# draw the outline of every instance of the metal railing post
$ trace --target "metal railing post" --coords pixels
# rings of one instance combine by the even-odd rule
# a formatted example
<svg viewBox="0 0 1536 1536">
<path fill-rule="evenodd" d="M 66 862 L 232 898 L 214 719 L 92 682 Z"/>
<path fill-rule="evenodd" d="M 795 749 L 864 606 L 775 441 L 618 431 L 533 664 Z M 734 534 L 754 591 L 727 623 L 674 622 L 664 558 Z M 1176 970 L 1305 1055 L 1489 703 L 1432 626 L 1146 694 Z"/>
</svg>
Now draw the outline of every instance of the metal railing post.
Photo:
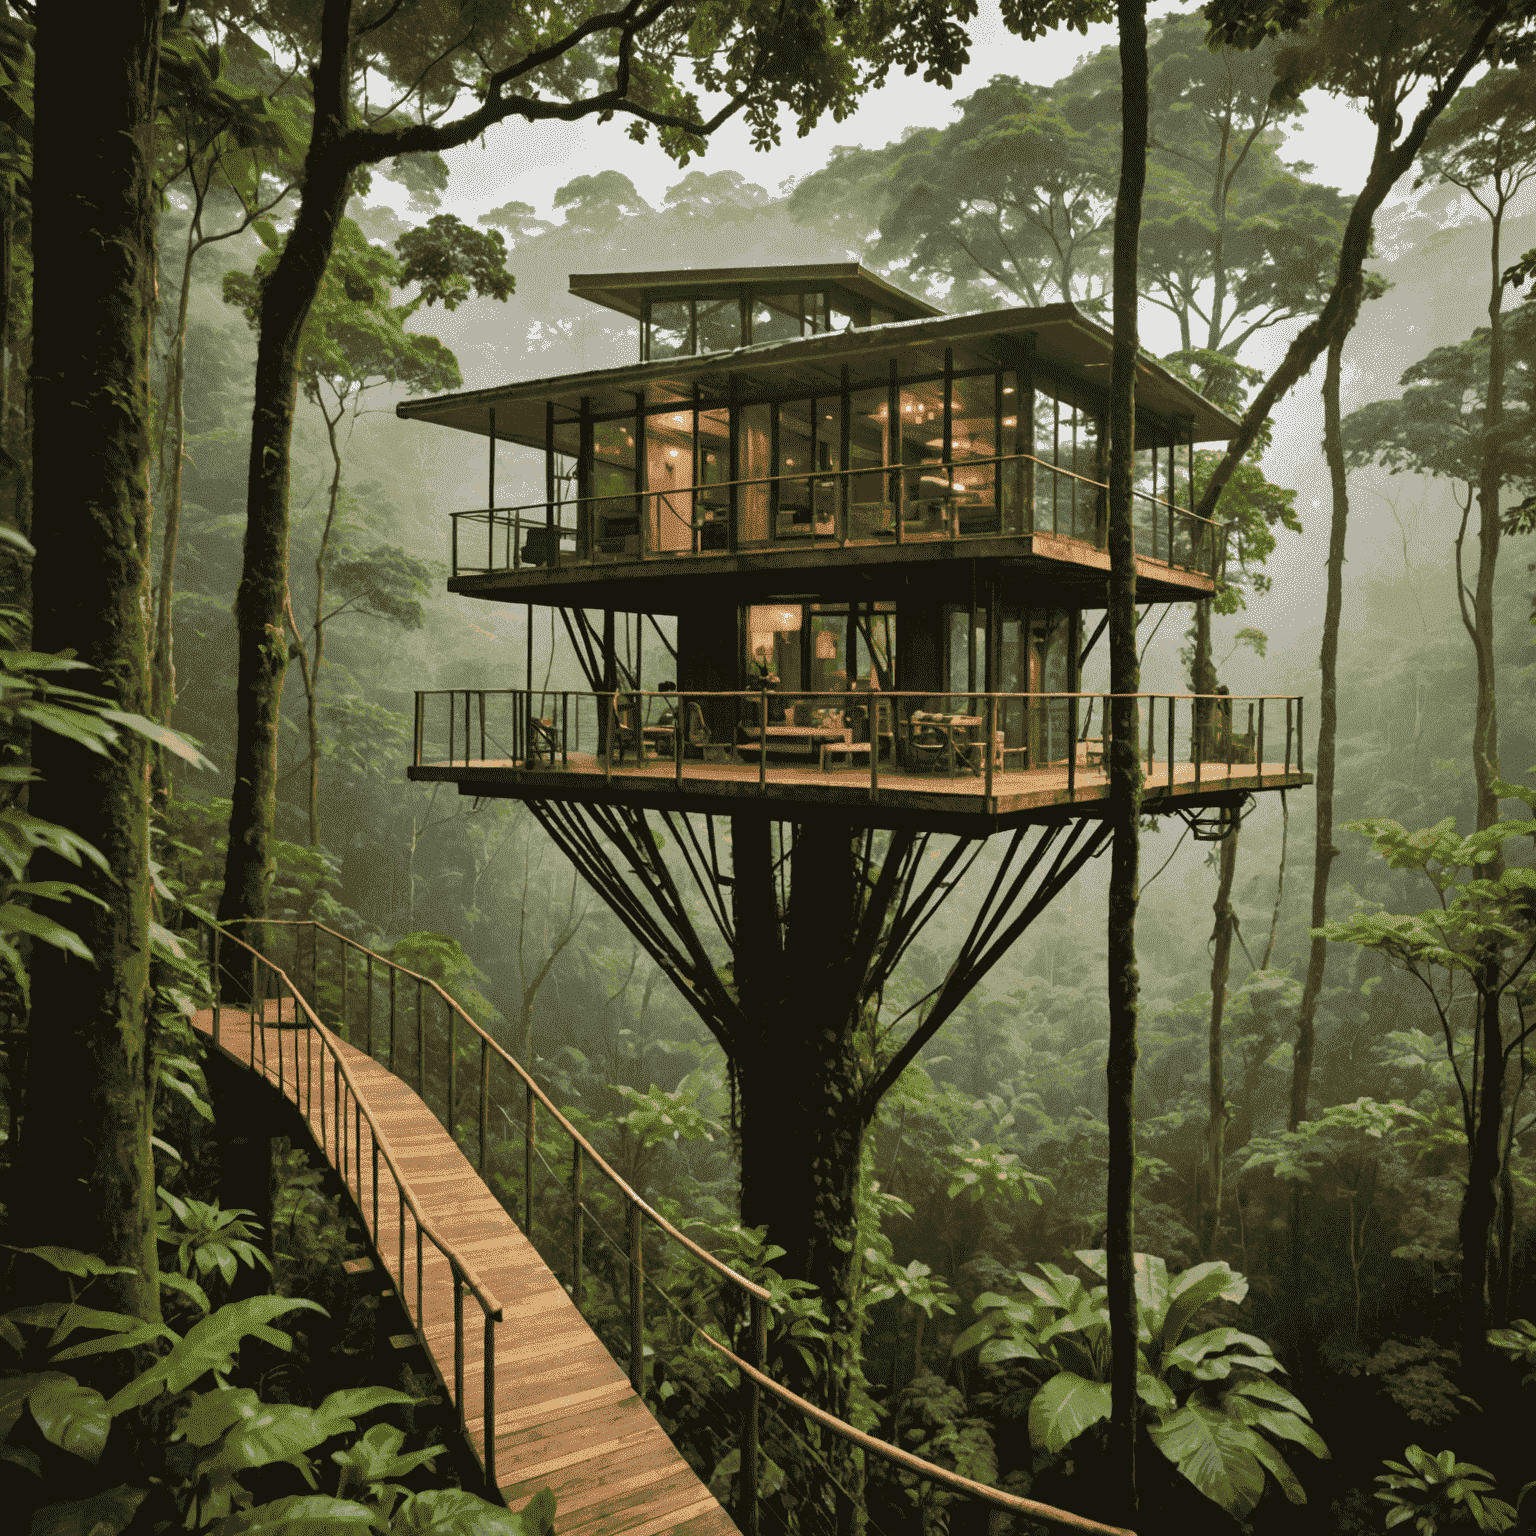
<svg viewBox="0 0 1536 1536">
<path fill-rule="evenodd" d="M 1075 771 L 1078 746 L 1077 711 L 1078 700 L 1076 695 L 1071 695 L 1068 700 L 1068 798 L 1070 803 L 1075 802 Z"/>
<path fill-rule="evenodd" d="M 768 741 L 766 733 L 768 717 L 767 690 L 765 685 L 760 691 L 759 776 L 759 793 L 765 796 L 767 783 L 766 770 L 766 752 Z"/>
<path fill-rule="evenodd" d="M 572 1299 L 579 1311 L 582 1304 L 584 1286 L 583 1173 L 583 1151 L 579 1142 L 573 1142 L 572 1195 Z"/>
<path fill-rule="evenodd" d="M 372 1035 L 373 1019 L 373 997 L 374 993 L 373 976 L 373 954 L 371 950 L 367 952 L 366 971 L 365 1047 L 365 1052 L 371 1060 L 373 1056 L 373 1039 Z"/>
<path fill-rule="evenodd" d="M 1265 700 L 1261 697 L 1258 703 L 1258 712 L 1257 731 L 1255 739 L 1255 762 L 1258 787 L 1263 788 L 1263 750 L 1264 728 Z"/>
<path fill-rule="evenodd" d="M 448 1004 L 448 1076 L 447 1099 L 447 1126 L 451 1138 L 457 1147 L 456 1113 L 458 1092 L 456 1010 Z"/>
<path fill-rule="evenodd" d="M 489 1086 L 491 1061 L 488 1038 L 481 1037 L 478 1116 L 479 1122 L 478 1171 L 483 1178 L 485 1174 L 488 1136 Z"/>
<path fill-rule="evenodd" d="M 996 696 L 988 694 L 984 714 L 984 792 L 987 814 L 995 813 L 994 796 L 994 769 L 996 718 Z"/>
<path fill-rule="evenodd" d="M 685 750 L 686 708 L 686 696 L 680 692 L 675 695 L 676 701 L 674 717 L 674 770 L 676 787 L 681 789 L 683 782 L 683 770 Z"/>
<path fill-rule="evenodd" d="M 464 1386 L 464 1334 L 463 1281 L 457 1264 L 450 1260 L 453 1291 L 454 1313 L 454 1398 L 460 1432 L 464 1429 L 465 1421 Z"/>
<path fill-rule="evenodd" d="M 495 1344 L 494 1321 L 489 1311 L 484 1314 L 484 1354 L 483 1358 L 484 1400 L 484 1430 L 483 1435 L 486 1490 L 494 1500 L 500 1497 L 496 1478 L 495 1423 Z"/>
<path fill-rule="evenodd" d="M 212 955 L 211 976 L 213 987 L 213 1020 L 212 1037 L 216 1046 L 220 1043 L 221 1030 L 222 975 L 220 958 L 221 934 L 218 928 L 214 927 L 211 932 L 211 943 Z"/>
<path fill-rule="evenodd" d="M 426 1096 L 425 1029 L 423 988 L 421 981 L 417 978 L 416 985 L 417 1093 L 425 1101 Z"/>
<path fill-rule="evenodd" d="M 1296 700 L 1296 745 L 1297 773 L 1305 773 L 1304 762 L 1304 696 L 1298 696 Z"/>
<path fill-rule="evenodd" d="M 526 1087 L 525 1155 L 524 1163 L 525 1203 L 524 1235 L 532 1239 L 533 1231 L 534 1168 L 536 1127 L 536 1098 L 531 1081 Z"/>
<path fill-rule="evenodd" d="M 1292 698 L 1286 697 L 1286 716 L 1285 753 L 1283 769 L 1284 774 L 1289 777 L 1290 769 L 1292 733 Z"/>
<path fill-rule="evenodd" d="M 629 1275 L 629 1322 L 630 1344 L 629 1378 L 632 1389 L 643 1398 L 644 1390 L 643 1329 L 643 1275 L 642 1220 L 640 1207 L 631 1199 L 627 1208 Z"/>
<path fill-rule="evenodd" d="M 740 1506 L 736 1515 L 744 1536 L 759 1536 L 758 1465 L 761 1389 L 755 1380 L 748 1378 L 745 1384 L 746 1399 L 741 1434 L 740 1459 Z M 766 1371 L 766 1313 L 761 1297 L 749 1296 L 750 1362 L 760 1371 Z"/>
<path fill-rule="evenodd" d="M 393 966 L 389 968 L 389 1041 L 387 1062 L 389 1071 L 394 1074 L 396 1065 L 396 1013 L 397 973 Z"/>
</svg>

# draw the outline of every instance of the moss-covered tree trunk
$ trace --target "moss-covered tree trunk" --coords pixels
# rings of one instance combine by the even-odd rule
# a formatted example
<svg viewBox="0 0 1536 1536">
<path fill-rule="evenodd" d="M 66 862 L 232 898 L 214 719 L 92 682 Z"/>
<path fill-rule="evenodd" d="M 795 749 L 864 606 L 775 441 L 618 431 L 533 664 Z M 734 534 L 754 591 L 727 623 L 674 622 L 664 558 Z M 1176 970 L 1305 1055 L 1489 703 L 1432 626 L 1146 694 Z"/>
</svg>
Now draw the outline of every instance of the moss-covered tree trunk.
<svg viewBox="0 0 1536 1536">
<path fill-rule="evenodd" d="M 1197 1183 L 1198 1207 L 1198 1236 L 1203 1259 L 1211 1259 L 1219 1226 L 1223 1194 L 1223 1173 L 1227 1110 L 1224 1071 L 1223 1022 L 1235 920 L 1231 897 L 1237 859 L 1239 833 L 1235 828 L 1221 841 L 1218 858 L 1218 889 L 1213 908 L 1215 914 L 1207 1052 L 1207 1121 L 1203 1164 Z"/>
<path fill-rule="evenodd" d="M 1117 8 L 1122 88 L 1122 146 L 1113 246 L 1113 347 L 1109 405 L 1108 548 L 1110 563 L 1108 610 L 1112 694 L 1109 783 L 1113 846 L 1108 898 L 1107 965 L 1109 1036 L 1107 1068 L 1108 1100 L 1107 1279 L 1112 1348 L 1110 1454 L 1119 1518 L 1127 1524 L 1135 1519 L 1138 1322 L 1134 1284 L 1134 1183 L 1138 989 L 1135 935 L 1139 872 L 1139 817 L 1142 781 L 1138 743 L 1135 534 L 1133 520 L 1135 375 L 1138 345 L 1138 245 L 1147 156 L 1149 107 L 1146 0 L 1121 0 Z"/>
<path fill-rule="evenodd" d="M 36 38 L 34 433 L 35 493 L 46 514 L 35 523 L 34 644 L 45 651 L 72 648 L 94 671 L 87 681 L 123 710 L 142 714 L 150 703 L 147 640 L 150 427 L 149 356 L 156 265 L 155 110 L 161 19 L 160 0 L 121 0 L 107 7 L 40 6 Z M 78 933 L 94 957 L 86 961 L 41 944 L 35 947 L 27 1084 L 18 1160 L 15 1211 L 22 1243 L 59 1243 L 97 1252 L 134 1272 L 98 1281 L 97 1304 L 153 1320 L 159 1316 L 151 1145 L 152 1073 L 147 1026 L 149 975 L 149 752 L 138 737 L 109 757 L 95 756 L 51 733 L 37 733 L 32 810 L 90 841 L 106 857 L 106 872 L 37 859 L 38 877 L 74 879 L 104 903 L 39 904 Z"/>
<path fill-rule="evenodd" d="M 228 845 L 218 916 L 223 921 L 243 921 L 244 936 L 264 948 L 263 924 L 274 867 L 271 850 L 276 806 L 278 722 L 288 655 L 286 626 L 291 440 L 296 403 L 303 329 L 325 273 L 348 196 L 354 161 L 341 151 L 350 50 L 343 8 L 327 8 L 326 27 L 341 34 L 326 37 L 325 54 L 314 78 L 315 119 L 304 174 L 304 194 L 293 229 L 262 292 L 247 489 L 247 526 L 235 608 L 238 654 L 238 712 Z"/>
<path fill-rule="evenodd" d="M 787 1354 L 779 1366 L 797 1387 L 840 1418 L 847 1418 L 859 1351 L 853 1303 L 856 1278 L 857 1193 L 865 1127 L 865 1094 L 873 1061 L 857 987 L 849 988 L 848 963 L 855 925 L 858 855 L 851 833 L 799 831 L 790 859 L 788 903 L 781 916 L 769 821 L 738 816 L 733 821 L 737 938 L 735 964 L 744 1035 L 732 1055 L 738 1085 L 741 1165 L 740 1210 L 744 1226 L 767 1226 L 770 1241 L 786 1251 L 775 1263 L 783 1275 L 813 1282 L 825 1304 L 833 1343 L 816 1377 L 808 1377 L 797 1355 Z M 862 1466 L 844 1442 L 826 1436 L 820 1453 L 833 1471 L 823 1490 L 840 1532 L 852 1532 L 861 1524 Z"/>
</svg>

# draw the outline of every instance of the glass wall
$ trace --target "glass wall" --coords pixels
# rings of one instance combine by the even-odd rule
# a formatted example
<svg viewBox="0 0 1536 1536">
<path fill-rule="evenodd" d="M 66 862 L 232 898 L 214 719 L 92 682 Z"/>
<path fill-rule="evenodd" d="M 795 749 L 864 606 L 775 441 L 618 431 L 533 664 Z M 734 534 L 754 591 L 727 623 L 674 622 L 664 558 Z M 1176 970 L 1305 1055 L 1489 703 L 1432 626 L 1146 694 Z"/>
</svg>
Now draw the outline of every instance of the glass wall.
<svg viewBox="0 0 1536 1536">
<path fill-rule="evenodd" d="M 778 406 L 778 462 L 776 535 L 781 538 L 807 537 L 832 538 L 836 533 L 836 513 L 840 491 L 837 475 L 818 478 L 816 471 L 837 471 L 841 466 L 840 399 L 791 402 Z"/>
<path fill-rule="evenodd" d="M 739 297 L 734 293 L 724 298 L 701 298 L 695 301 L 696 326 L 695 333 L 697 353 L 705 353 L 735 349 L 741 345 L 741 307 Z"/>
<path fill-rule="evenodd" d="M 976 536 L 1000 531 L 997 492 L 997 377 L 991 370 L 985 374 L 954 378 L 951 382 L 950 436 L 952 461 L 957 467 L 953 475 L 954 510 L 960 536 Z"/>
<path fill-rule="evenodd" d="M 635 425 L 633 417 L 621 420 L 595 423 L 593 429 L 592 517 L 589 536 L 596 541 L 597 553 L 638 553 L 638 506 L 635 495 L 636 483 Z"/>
<path fill-rule="evenodd" d="M 944 536 L 949 498 L 949 478 L 943 466 L 944 432 L 944 385 L 942 379 L 903 385 L 900 391 L 900 462 L 903 467 L 903 533 L 906 538 Z"/>
<path fill-rule="evenodd" d="M 693 473 L 694 467 L 693 414 L 691 405 L 647 416 L 646 445 L 648 489 L 651 494 L 645 498 L 646 538 L 648 552 L 685 552 L 693 548 Z"/>
<path fill-rule="evenodd" d="M 888 477 L 882 473 L 859 473 L 866 469 L 875 470 L 886 463 L 886 446 L 889 411 L 888 388 L 854 391 L 850 396 L 849 467 L 854 472 L 849 476 L 847 534 L 850 539 L 894 538 L 893 508 L 889 494 L 891 487 Z"/>
<path fill-rule="evenodd" d="M 1043 462 L 1036 472 L 1034 529 L 1097 544 L 1102 543 L 1103 471 L 1099 453 L 1099 416 L 1075 400 L 1071 388 L 1037 380 L 1035 403 L 1035 455 Z"/>
<path fill-rule="evenodd" d="M 740 485 L 737 494 L 739 544 L 765 543 L 770 537 L 770 487 L 766 480 L 772 473 L 771 442 L 772 407 L 766 404 L 742 406 L 738 413 L 737 440 L 740 479 L 745 482 L 762 481 Z"/>
<path fill-rule="evenodd" d="M 1001 525 L 1004 533 L 1023 534 L 1031 531 L 1030 506 L 1030 489 L 1033 483 L 1032 467 L 1016 456 L 1032 453 L 1030 427 L 1030 385 L 1012 370 L 1001 373 L 999 384 L 1000 430 L 999 453 L 1009 460 L 1000 466 L 999 478 Z"/>
<path fill-rule="evenodd" d="M 693 354 L 694 350 L 691 317 L 691 300 L 651 301 L 647 357 L 651 359 L 662 359 Z"/>
<path fill-rule="evenodd" d="M 819 292 L 774 295 L 760 294 L 754 296 L 751 307 L 751 344 L 789 340 L 820 333 L 828 329 L 826 295 Z"/>
<path fill-rule="evenodd" d="M 729 546 L 730 478 L 730 436 L 729 411 L 725 409 L 700 410 L 697 415 L 697 460 L 695 512 L 701 550 L 725 549 Z"/>
</svg>

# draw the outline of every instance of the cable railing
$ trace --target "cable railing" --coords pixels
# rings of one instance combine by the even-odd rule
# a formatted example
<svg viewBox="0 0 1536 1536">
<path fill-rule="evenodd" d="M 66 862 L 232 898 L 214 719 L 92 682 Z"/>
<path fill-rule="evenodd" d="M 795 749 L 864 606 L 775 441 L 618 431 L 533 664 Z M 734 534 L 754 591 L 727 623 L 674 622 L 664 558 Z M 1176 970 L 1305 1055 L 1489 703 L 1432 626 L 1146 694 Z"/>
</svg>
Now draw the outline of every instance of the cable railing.
<svg viewBox="0 0 1536 1536">
<path fill-rule="evenodd" d="M 645 1397 L 645 1234 L 647 1227 L 706 1269 L 733 1293 L 746 1319 L 746 1357 L 687 1318 L 697 1337 L 741 1372 L 737 1519 L 746 1536 L 759 1536 L 763 1393 L 768 1394 L 807 1420 L 908 1473 L 996 1509 L 1024 1515 L 1091 1536 L 1134 1536 L 1131 1532 L 975 1482 L 856 1429 L 779 1384 L 768 1372 L 768 1318 L 773 1295 L 685 1234 L 634 1190 L 561 1111 L 527 1070 L 437 982 L 320 922 L 272 920 L 268 927 L 293 930 L 293 974 L 308 979 L 310 995 L 333 1008 L 348 1042 L 413 1085 L 441 1122 L 468 1157 L 461 1139 L 461 1042 L 475 1071 L 474 1122 L 469 1136 L 477 1172 L 484 1181 L 490 1171 L 492 1109 L 500 1110 L 493 1071 L 511 1072 L 514 1092 L 522 1097 L 523 1163 L 521 1229 L 531 1242 L 535 1236 L 535 1169 L 549 1166 L 537 1141 L 541 1117 L 569 1140 L 572 1155 L 566 1184 L 571 1210 L 569 1231 L 556 1237 L 569 1243 L 569 1294 L 579 1310 L 586 1300 L 585 1219 L 590 1213 L 585 1178 L 590 1169 L 608 1180 L 623 1207 L 625 1235 L 621 1263 L 628 1279 L 625 1313 L 629 1383 L 638 1396 Z M 270 966 L 308 1022 L 319 1025 L 314 1011 L 277 967 Z M 494 1419 L 489 1386 L 486 1399 L 486 1457 L 494 1457 Z M 442 1040 L 447 1058 L 429 1071 L 429 1040 Z M 428 1030 L 428 998 L 444 1023 L 442 1031 Z M 450 1255 L 455 1275 L 472 1273 Z M 463 1370 L 456 1332 L 456 1375 Z M 418 1221 L 418 1231 L 432 1237 L 429 1223 Z M 493 1343 L 488 1320 L 486 1350 L 489 1359 Z M 487 1481 L 494 1486 L 493 1463 L 487 1465 Z"/>
<path fill-rule="evenodd" d="M 466 1427 L 464 1295 L 467 1289 L 481 1308 L 483 1318 L 482 1401 L 487 1426 L 495 1419 L 495 1328 L 504 1321 L 501 1303 L 482 1281 L 475 1267 L 454 1250 L 423 1210 L 331 1034 L 284 970 L 207 915 L 185 908 L 182 919 L 194 922 L 203 938 L 213 989 L 212 1038 L 216 1046 L 223 1043 L 226 981 L 246 992 L 245 1022 L 250 1064 L 274 1081 L 318 1132 L 319 1145 L 354 1198 L 375 1253 L 388 1271 L 380 1223 L 380 1163 L 394 1184 L 398 1233 L 393 1280 L 418 1342 L 426 1349 L 424 1297 L 424 1245 L 430 1243 L 447 1262 L 453 1288 L 454 1362 L 452 1397 L 461 1432 Z M 494 1436 L 488 1429 L 483 1462 L 486 1486 L 493 1494 L 497 1487 Z M 407 1279 L 407 1213 L 414 1232 L 415 1268 L 414 1309 Z M 365 1206 L 363 1181 L 365 1124 L 371 1168 L 371 1217 Z M 320 1057 L 317 1109 L 315 1058 L 317 1043 Z M 303 1032 L 303 1065 L 300 1073 L 300 1042 L 295 1032 Z M 249 961 L 248 991 L 243 970 Z M 327 1061 L 331 1092 L 326 1092 Z M 285 1050 L 287 1035 L 295 1036 Z"/>
<path fill-rule="evenodd" d="M 1107 483 L 1031 454 L 1009 454 L 913 465 L 867 464 L 828 469 L 463 511 L 452 514 L 452 572 L 455 577 L 559 566 L 725 555 L 735 551 L 802 553 L 806 550 L 1050 534 L 1105 549 Z M 1136 553 L 1175 568 L 1217 577 L 1225 554 L 1224 523 L 1201 517 L 1140 486 L 1132 487 Z"/>
<path fill-rule="evenodd" d="M 876 802 L 883 786 L 913 792 L 938 779 L 974 778 L 987 801 L 1034 788 L 1062 789 L 1070 802 L 1081 787 L 1102 786 L 1113 741 L 1111 693 L 769 691 L 623 690 L 590 694 L 570 690 L 468 689 L 419 691 L 414 698 L 413 767 L 496 767 L 528 772 L 579 771 L 614 779 L 672 777 L 677 787 L 742 778 L 755 766 L 758 790 L 807 784 L 806 768 L 819 767 L 818 784 L 861 779 Z M 1220 788 L 1223 779 L 1256 789 L 1304 773 L 1302 696 L 1136 693 L 1138 753 L 1147 794 Z"/>
</svg>

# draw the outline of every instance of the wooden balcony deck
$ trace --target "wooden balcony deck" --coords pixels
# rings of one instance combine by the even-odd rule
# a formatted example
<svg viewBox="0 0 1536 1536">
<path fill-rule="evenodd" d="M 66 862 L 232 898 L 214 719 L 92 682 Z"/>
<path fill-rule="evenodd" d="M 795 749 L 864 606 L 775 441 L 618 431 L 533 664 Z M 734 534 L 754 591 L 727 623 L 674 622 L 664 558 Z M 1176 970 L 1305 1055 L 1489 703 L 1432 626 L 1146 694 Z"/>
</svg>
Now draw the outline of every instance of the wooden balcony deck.
<svg viewBox="0 0 1536 1536">
<path fill-rule="evenodd" d="M 370 1057 L 332 1035 L 338 1051 L 424 1213 L 502 1303 L 504 1320 L 495 1327 L 495 1450 L 501 1498 L 515 1513 L 545 1486 L 557 1495 L 556 1528 L 564 1536 L 737 1536 L 738 1528 L 677 1451 L 559 1283 L 427 1106 L 407 1085 Z M 317 1146 L 326 1147 L 322 1115 L 335 1127 L 334 1085 L 320 1049 L 306 1046 L 304 1031 L 263 1027 L 252 1033 L 249 1013 L 223 1007 L 219 1045 L 236 1061 L 256 1069 L 296 1104 L 301 1081 Z M 374 1261 L 414 1297 L 420 1278 L 426 1346 L 441 1380 L 454 1380 L 454 1322 L 448 1261 L 429 1243 L 418 1275 L 413 1225 L 408 1222 L 403 1249 L 393 1181 L 381 1176 Z M 485 1339 L 478 1308 L 467 1302 L 464 1371 L 466 1383 L 480 1381 Z M 343 1176 L 359 1211 L 370 1211 L 375 1197 L 371 1156 L 353 1162 Z M 486 1426 L 484 1410 L 468 1415 L 467 1433 L 482 1461 Z M 212 1035 L 213 1014 L 203 1010 L 192 1021 L 204 1034 Z M 266 1020 L 277 1019 L 275 1002 L 267 1004 Z"/>
<path fill-rule="evenodd" d="M 994 770 L 990 800 L 982 777 L 970 772 L 911 772 L 882 761 L 873 789 L 867 752 L 857 766 L 828 768 L 771 761 L 761 783 L 757 763 L 686 761 L 680 782 L 672 759 L 616 762 L 607 775 L 600 757 L 572 751 L 567 766 L 526 769 L 504 759 L 422 763 L 406 770 L 413 781 L 454 783 L 462 794 L 483 797 L 604 803 L 727 815 L 765 806 L 778 817 L 804 819 L 826 815 L 848 824 L 888 827 L 920 825 L 934 830 L 978 834 L 1076 815 L 1100 816 L 1107 812 L 1108 780 L 1102 765 L 1079 763 L 1071 773 L 1064 762 L 1035 769 Z M 1240 794 L 1302 787 L 1312 782 L 1312 774 L 1283 763 L 1208 763 L 1197 765 L 1155 761 L 1144 785 L 1144 811 L 1152 815 L 1227 803 Z"/>
</svg>

